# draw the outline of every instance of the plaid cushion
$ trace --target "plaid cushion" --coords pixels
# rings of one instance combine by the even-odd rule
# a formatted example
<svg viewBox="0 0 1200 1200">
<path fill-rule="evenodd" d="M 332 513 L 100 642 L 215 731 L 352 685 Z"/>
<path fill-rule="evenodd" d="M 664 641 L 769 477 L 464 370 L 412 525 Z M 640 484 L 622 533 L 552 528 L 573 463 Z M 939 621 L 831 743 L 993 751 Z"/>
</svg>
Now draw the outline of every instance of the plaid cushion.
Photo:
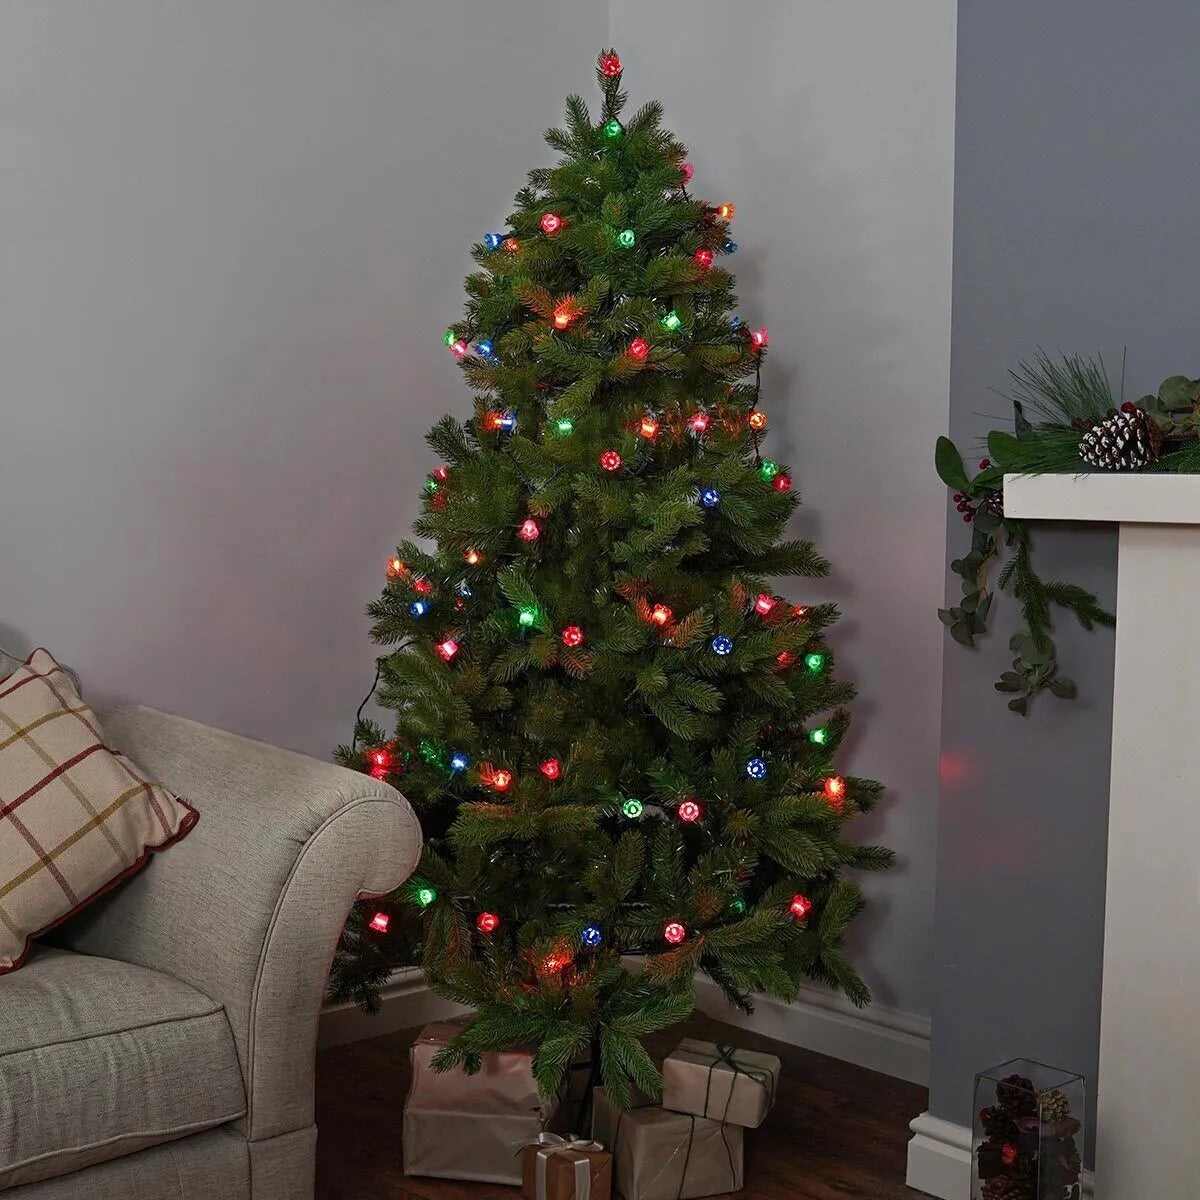
<svg viewBox="0 0 1200 1200">
<path fill-rule="evenodd" d="M 46 650 L 40 649 L 0 684 L 0 975 L 22 964 L 32 938 L 71 916 L 147 862 L 150 852 L 166 847 L 186 834 L 199 818 L 195 809 L 144 777 L 124 755 L 104 745 L 97 718 L 81 698 L 73 680 Z"/>
</svg>

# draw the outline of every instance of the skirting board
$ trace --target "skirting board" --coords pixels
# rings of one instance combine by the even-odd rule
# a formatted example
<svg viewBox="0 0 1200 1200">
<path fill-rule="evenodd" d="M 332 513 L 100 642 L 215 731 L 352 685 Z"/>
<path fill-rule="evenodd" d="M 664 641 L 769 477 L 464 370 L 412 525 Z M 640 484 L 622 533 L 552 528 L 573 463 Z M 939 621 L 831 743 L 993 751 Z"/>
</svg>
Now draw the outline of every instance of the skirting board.
<svg viewBox="0 0 1200 1200">
<path fill-rule="evenodd" d="M 949 1122 L 923 1112 L 909 1124 L 914 1134 L 909 1143 L 906 1182 L 909 1187 L 943 1200 L 960 1200 L 970 1194 L 971 1178 L 971 1129 Z M 1094 1182 L 1090 1172 L 1085 1172 L 1082 1179 L 1084 1195 L 1094 1195 Z"/>
<path fill-rule="evenodd" d="M 717 986 L 705 978 L 696 978 L 696 1006 L 699 1011 L 733 1025 L 907 1081 L 927 1086 L 929 1074 L 930 1021 L 876 1005 L 860 1011 L 835 994 L 805 987 L 795 1005 L 759 996 L 754 1013 L 748 1015 L 731 1008 Z M 320 1019 L 319 1049 L 412 1028 L 467 1010 L 433 994 L 422 981 L 419 969 L 409 968 L 396 972 L 382 990 L 380 1012 L 372 1017 L 350 1002 L 326 1006 Z"/>
</svg>

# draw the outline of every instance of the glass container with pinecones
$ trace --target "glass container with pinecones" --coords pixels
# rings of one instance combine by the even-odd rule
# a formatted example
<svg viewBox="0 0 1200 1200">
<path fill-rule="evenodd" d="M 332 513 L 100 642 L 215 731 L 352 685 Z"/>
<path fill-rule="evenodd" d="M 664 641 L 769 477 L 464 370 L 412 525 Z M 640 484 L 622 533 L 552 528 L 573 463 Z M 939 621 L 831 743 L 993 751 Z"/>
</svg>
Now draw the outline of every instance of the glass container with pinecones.
<svg viewBox="0 0 1200 1200">
<path fill-rule="evenodd" d="M 972 1161 L 972 1200 L 1082 1200 L 1081 1176 L 1084 1147 L 1083 1126 L 1085 1087 L 1082 1076 L 1024 1059 L 1015 1059 L 978 1074 L 975 1081 L 975 1118 Z"/>
</svg>

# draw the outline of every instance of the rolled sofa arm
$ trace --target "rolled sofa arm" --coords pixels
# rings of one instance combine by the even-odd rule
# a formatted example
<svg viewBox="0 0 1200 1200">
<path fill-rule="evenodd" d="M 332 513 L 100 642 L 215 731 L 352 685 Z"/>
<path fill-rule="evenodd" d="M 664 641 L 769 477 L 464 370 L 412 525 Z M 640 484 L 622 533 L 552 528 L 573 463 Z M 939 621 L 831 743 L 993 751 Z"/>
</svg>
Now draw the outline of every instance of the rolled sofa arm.
<svg viewBox="0 0 1200 1200">
<path fill-rule="evenodd" d="M 241 1127 L 250 1141 L 258 1141 L 312 1126 L 317 1025 L 332 957 L 344 921 L 356 895 L 389 893 L 413 871 L 422 847 L 418 823 L 407 801 L 395 789 L 364 775 L 142 706 L 101 713 L 104 735 L 144 770 L 199 809 L 200 821 L 180 843 L 155 856 L 144 870 L 74 919 L 53 939 L 76 950 L 150 967 L 178 977 L 223 1004 L 232 1028 L 246 1084 L 248 1110 Z"/>
</svg>

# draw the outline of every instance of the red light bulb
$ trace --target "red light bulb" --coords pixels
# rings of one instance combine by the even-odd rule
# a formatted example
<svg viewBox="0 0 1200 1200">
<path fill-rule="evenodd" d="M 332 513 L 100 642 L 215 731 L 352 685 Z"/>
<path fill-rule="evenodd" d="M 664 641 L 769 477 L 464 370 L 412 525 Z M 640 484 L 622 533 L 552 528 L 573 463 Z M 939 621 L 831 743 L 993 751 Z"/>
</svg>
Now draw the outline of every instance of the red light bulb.
<svg viewBox="0 0 1200 1200">
<path fill-rule="evenodd" d="M 664 940 L 673 945 L 677 945 L 683 942 L 687 935 L 686 927 L 680 921 L 672 920 L 665 924 L 663 930 L 663 936 Z"/>
<path fill-rule="evenodd" d="M 369 923 L 369 928 L 374 931 L 380 933 L 386 933 L 388 928 L 390 919 L 387 913 L 378 910 L 372 917 Z"/>
<path fill-rule="evenodd" d="M 797 920 L 803 919 L 812 908 L 812 903 L 810 899 L 799 893 L 793 896 L 789 907 L 790 911 Z"/>
<path fill-rule="evenodd" d="M 566 955 L 555 952 L 547 955 L 542 961 L 540 970 L 545 973 L 556 973 L 566 968 L 571 963 L 571 958 Z"/>
<path fill-rule="evenodd" d="M 710 268 L 714 260 L 714 254 L 711 249 L 702 247 L 696 250 L 694 257 L 696 262 L 701 268 L 706 269 Z"/>
<path fill-rule="evenodd" d="M 387 576 L 390 578 L 399 578 L 403 576 L 407 573 L 407 565 L 398 557 L 393 556 L 388 559 L 387 564 Z"/>
<path fill-rule="evenodd" d="M 497 431 L 501 429 L 503 420 L 502 414 L 498 412 L 488 412 L 485 417 L 485 428 L 490 431 Z"/>
<path fill-rule="evenodd" d="M 734 219 L 736 212 L 736 206 L 731 203 L 722 203 L 716 207 L 717 216 L 721 219 L 726 221 Z"/>
<path fill-rule="evenodd" d="M 551 758 L 541 762 L 539 769 L 546 778 L 553 781 L 559 778 L 561 771 L 561 766 L 559 760 Z"/>
<path fill-rule="evenodd" d="M 701 806 L 694 800 L 689 799 L 681 802 L 678 808 L 678 815 L 680 819 L 685 822 L 694 822 L 700 819 L 702 813 Z"/>
<path fill-rule="evenodd" d="M 391 765 L 391 755 L 387 747 L 380 746 L 369 749 L 366 756 L 371 769 L 371 774 L 377 778 L 386 775 Z"/>
<path fill-rule="evenodd" d="M 421 595 L 429 594 L 433 590 L 433 586 L 429 580 L 422 577 L 415 580 L 412 585 L 414 592 Z"/>
<path fill-rule="evenodd" d="M 839 776 L 830 776 L 824 782 L 824 792 L 827 799 L 840 801 L 845 796 L 846 786 L 844 779 Z"/>
<path fill-rule="evenodd" d="M 792 612 L 793 617 L 797 619 L 803 619 L 807 614 L 808 610 L 806 606 L 802 605 L 797 605 L 793 607 Z"/>
<path fill-rule="evenodd" d="M 444 481 L 448 479 L 449 473 L 449 467 L 445 465 L 440 465 L 433 469 L 431 473 L 434 478 L 440 481 Z"/>
<path fill-rule="evenodd" d="M 491 772 L 490 781 L 491 785 L 498 791 L 504 792 L 511 784 L 513 776 L 511 772 L 505 769 L 498 769 Z"/>
<path fill-rule="evenodd" d="M 599 461 L 602 468 L 608 471 L 615 471 L 620 468 L 622 461 L 621 456 L 614 450 L 609 449 L 602 452 L 599 457 Z"/>
<path fill-rule="evenodd" d="M 794 664 L 796 660 L 795 655 L 788 651 L 781 651 L 775 658 L 776 663 L 781 670 L 786 669 Z"/>
<path fill-rule="evenodd" d="M 747 421 L 750 428 L 756 432 L 764 430 L 767 425 L 767 416 L 763 411 L 755 409 L 751 411 L 748 415 Z"/>
<path fill-rule="evenodd" d="M 661 628 L 669 624 L 673 616 L 672 610 L 666 605 L 660 603 L 653 606 L 650 615 L 650 620 Z"/>
<path fill-rule="evenodd" d="M 518 536 L 527 542 L 531 543 L 537 540 L 540 536 L 540 528 L 534 520 L 530 519 L 526 519 L 518 529 Z"/>
<path fill-rule="evenodd" d="M 483 561 L 483 556 L 480 551 L 474 548 L 470 548 L 465 552 L 464 559 L 467 564 L 472 566 L 477 565 Z"/>
<path fill-rule="evenodd" d="M 511 255 L 517 254 L 520 249 L 520 243 L 516 238 L 508 237 L 503 243 L 503 249 Z"/>
<path fill-rule="evenodd" d="M 562 632 L 561 638 L 564 645 L 573 648 L 580 646 L 584 640 L 584 636 L 580 627 L 576 625 L 572 625 L 565 628 Z"/>
<path fill-rule="evenodd" d="M 628 349 L 628 354 L 635 359 L 640 361 L 646 359 L 649 348 L 648 344 L 643 338 L 636 338 L 631 343 Z"/>
<path fill-rule="evenodd" d="M 773 597 L 767 594 L 763 593 L 757 595 L 754 606 L 756 612 L 761 615 L 766 615 L 771 612 L 775 605 L 775 601 Z"/>
<path fill-rule="evenodd" d="M 791 477 L 785 474 L 777 474 L 772 481 L 772 485 L 774 489 L 782 492 L 790 490 L 792 483 Z"/>
<path fill-rule="evenodd" d="M 641 419 L 639 427 L 640 436 L 647 439 L 653 439 L 659 430 L 659 421 L 648 415 Z"/>
<path fill-rule="evenodd" d="M 685 183 L 690 182 L 694 175 L 694 166 L 689 162 L 684 161 L 680 163 L 680 171 L 683 177 Z"/>
<path fill-rule="evenodd" d="M 751 342 L 756 349 L 762 349 L 769 345 L 769 334 L 767 328 L 761 328 L 754 331 L 751 335 Z"/>
<path fill-rule="evenodd" d="M 492 912 L 485 911 L 480 913 L 476 919 L 476 926 L 481 933 L 489 934 L 496 930 L 500 925 L 501 921 L 498 915 Z"/>
<path fill-rule="evenodd" d="M 556 307 L 553 318 L 553 322 L 556 328 L 560 330 L 564 330 L 569 326 L 575 315 L 571 307 L 565 304 L 561 304 Z"/>
<path fill-rule="evenodd" d="M 559 231 L 562 227 L 564 222 L 561 217 L 554 213 L 548 212 L 543 214 L 540 220 L 540 226 L 544 234 L 551 235 Z"/>
<path fill-rule="evenodd" d="M 622 65 L 618 56 L 614 53 L 608 53 L 600 56 L 598 63 L 599 70 L 605 76 L 611 78 L 620 74 L 622 70 Z"/>
<path fill-rule="evenodd" d="M 449 663 L 459 653 L 459 647 L 456 641 L 451 638 L 448 638 L 441 643 L 437 647 L 438 652 L 445 662 Z"/>
<path fill-rule="evenodd" d="M 703 434 L 707 429 L 710 422 L 710 418 L 708 414 L 703 412 L 697 412 L 692 417 L 690 421 L 691 429 L 698 434 Z"/>
<path fill-rule="evenodd" d="M 462 359 L 468 351 L 469 347 L 465 341 L 459 339 L 453 343 L 450 347 L 454 356 L 458 359 Z"/>
</svg>

